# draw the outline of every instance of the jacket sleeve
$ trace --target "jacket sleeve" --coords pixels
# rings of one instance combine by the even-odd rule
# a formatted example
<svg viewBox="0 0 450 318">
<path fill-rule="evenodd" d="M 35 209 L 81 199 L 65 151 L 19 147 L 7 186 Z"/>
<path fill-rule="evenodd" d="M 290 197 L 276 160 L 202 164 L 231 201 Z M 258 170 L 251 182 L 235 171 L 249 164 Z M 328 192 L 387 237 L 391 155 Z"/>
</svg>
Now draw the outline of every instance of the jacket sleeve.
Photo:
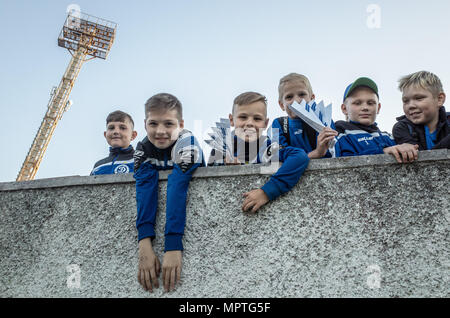
<svg viewBox="0 0 450 318">
<path fill-rule="evenodd" d="M 276 173 L 270 177 L 270 180 L 261 188 L 269 198 L 269 200 L 273 200 L 280 195 L 285 193 L 292 189 L 296 185 L 306 169 L 309 163 L 309 159 L 306 153 L 303 149 L 291 147 L 290 146 L 279 149 L 279 158 L 282 164 Z"/>
<path fill-rule="evenodd" d="M 144 238 L 149 237 L 153 239 L 155 236 L 154 226 L 158 204 L 158 183 L 159 175 L 157 170 L 148 162 L 139 165 L 139 169 L 135 170 L 134 177 L 136 181 L 136 199 L 137 211 L 136 226 L 138 233 L 138 242 Z"/>
<path fill-rule="evenodd" d="M 165 251 L 178 250 L 183 250 L 182 239 L 184 232 L 186 217 L 186 201 L 188 188 L 192 175 L 199 166 L 204 166 L 203 153 L 195 137 L 191 133 L 186 133 L 177 142 L 173 149 L 172 157 L 174 162 L 174 167 L 172 172 L 168 178 L 167 190 L 166 213 L 165 240 Z"/>
<path fill-rule="evenodd" d="M 412 136 L 410 132 L 407 124 L 403 122 L 398 122 L 393 126 L 392 133 L 396 144 L 404 144 L 402 143 L 416 144 L 420 145 L 420 143 L 417 137 Z"/>
<path fill-rule="evenodd" d="M 184 172 L 182 170 L 176 163 L 172 172 L 168 178 L 167 190 L 166 213 L 165 240 L 165 247 L 164 251 L 177 250 L 183 250 L 182 240 L 184 232 L 186 217 L 186 203 L 188 188 L 193 173 L 200 164 L 194 164 L 188 171 Z"/>
</svg>

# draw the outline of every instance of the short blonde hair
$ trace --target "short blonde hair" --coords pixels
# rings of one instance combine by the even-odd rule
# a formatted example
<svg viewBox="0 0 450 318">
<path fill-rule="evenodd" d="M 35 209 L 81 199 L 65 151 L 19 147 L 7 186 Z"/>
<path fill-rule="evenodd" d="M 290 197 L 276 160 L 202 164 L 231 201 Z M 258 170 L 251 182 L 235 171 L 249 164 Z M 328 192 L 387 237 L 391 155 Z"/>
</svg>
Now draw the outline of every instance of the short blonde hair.
<svg viewBox="0 0 450 318">
<path fill-rule="evenodd" d="M 284 91 L 284 87 L 287 83 L 295 81 L 299 81 L 303 83 L 306 87 L 310 95 L 313 95 L 312 87 L 307 77 L 301 74 L 295 73 L 291 73 L 281 78 L 279 84 L 278 88 L 279 94 L 279 101 L 281 101 L 283 97 Z"/>
<path fill-rule="evenodd" d="M 400 79 L 398 88 L 402 93 L 405 88 L 412 86 L 418 86 L 422 88 L 431 92 L 434 97 L 438 97 L 439 94 L 444 92 L 442 84 L 439 78 L 434 74 L 430 72 L 424 71 L 420 71 L 405 76 Z"/>
<path fill-rule="evenodd" d="M 234 114 L 234 112 L 237 106 L 249 105 L 250 104 L 257 102 L 263 102 L 267 109 L 267 100 L 265 96 L 259 93 L 255 92 L 246 92 L 239 95 L 234 99 L 233 104 L 232 114 Z"/>
</svg>

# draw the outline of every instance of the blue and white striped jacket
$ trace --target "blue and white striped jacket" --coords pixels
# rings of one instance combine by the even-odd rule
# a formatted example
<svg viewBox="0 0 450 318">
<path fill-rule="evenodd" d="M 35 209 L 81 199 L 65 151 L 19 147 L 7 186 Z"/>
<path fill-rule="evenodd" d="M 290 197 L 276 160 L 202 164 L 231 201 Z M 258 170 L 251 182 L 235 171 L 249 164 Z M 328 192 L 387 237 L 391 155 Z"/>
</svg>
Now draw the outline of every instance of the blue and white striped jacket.
<svg viewBox="0 0 450 318">
<path fill-rule="evenodd" d="M 91 175 L 113 174 L 122 173 L 134 173 L 134 160 L 133 158 L 134 150 L 131 144 L 128 148 L 110 147 L 110 151 L 109 156 L 103 159 L 96 162 L 93 169 L 90 174 Z"/>
</svg>

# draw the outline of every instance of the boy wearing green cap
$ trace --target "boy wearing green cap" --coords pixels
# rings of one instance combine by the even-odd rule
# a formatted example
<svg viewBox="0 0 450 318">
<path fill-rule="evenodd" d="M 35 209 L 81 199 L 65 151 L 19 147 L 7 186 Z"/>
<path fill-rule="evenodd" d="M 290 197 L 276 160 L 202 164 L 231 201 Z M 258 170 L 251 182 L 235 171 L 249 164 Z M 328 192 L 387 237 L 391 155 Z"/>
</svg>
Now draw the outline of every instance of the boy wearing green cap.
<svg viewBox="0 0 450 318">
<path fill-rule="evenodd" d="M 343 102 L 341 106 L 342 112 L 346 115 L 347 121 L 338 121 L 334 124 L 339 134 L 335 146 L 335 151 L 336 157 L 382 154 L 384 153 L 393 155 L 399 163 L 406 162 L 412 162 L 418 158 L 418 145 L 405 144 L 397 145 L 391 135 L 386 132 L 381 132 L 376 123 L 376 117 L 379 113 L 381 106 L 379 101 L 378 88 L 375 82 L 366 77 L 360 77 L 346 88 L 344 95 Z"/>
</svg>

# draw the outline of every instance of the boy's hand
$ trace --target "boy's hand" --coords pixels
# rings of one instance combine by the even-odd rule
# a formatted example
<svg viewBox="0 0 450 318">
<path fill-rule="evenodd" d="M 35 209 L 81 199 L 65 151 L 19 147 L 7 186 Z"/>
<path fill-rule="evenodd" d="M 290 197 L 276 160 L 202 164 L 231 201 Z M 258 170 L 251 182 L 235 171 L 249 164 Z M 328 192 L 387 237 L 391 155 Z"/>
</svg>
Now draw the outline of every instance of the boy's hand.
<svg viewBox="0 0 450 318">
<path fill-rule="evenodd" d="M 165 291 L 167 292 L 175 289 L 175 285 L 179 282 L 181 278 L 182 258 L 182 252 L 179 250 L 175 250 L 173 251 L 168 251 L 165 253 L 163 258 L 162 273 L 163 282 Z"/>
<path fill-rule="evenodd" d="M 398 145 L 384 148 L 383 151 L 386 154 L 390 154 L 394 156 L 398 163 L 402 163 L 413 162 L 413 161 L 418 159 L 418 150 L 419 146 L 406 143 Z"/>
<path fill-rule="evenodd" d="M 159 260 L 155 254 L 153 250 L 150 238 L 145 238 L 139 241 L 139 257 L 138 280 L 139 282 L 146 291 L 153 292 L 153 286 L 158 289 L 159 285 L 158 278 L 160 271 L 160 264 Z"/>
<path fill-rule="evenodd" d="M 325 127 L 319 134 L 317 138 L 317 144 L 316 149 L 309 153 L 308 157 L 312 159 L 322 158 L 326 153 L 329 147 L 329 143 L 338 135 L 337 131 L 334 130 L 328 127 Z"/>
<path fill-rule="evenodd" d="M 245 212 L 249 211 L 254 213 L 261 207 L 268 202 L 269 202 L 269 199 L 265 193 L 262 189 L 257 189 L 253 190 L 243 194 L 245 198 L 244 202 L 242 206 L 242 210 Z"/>
</svg>

